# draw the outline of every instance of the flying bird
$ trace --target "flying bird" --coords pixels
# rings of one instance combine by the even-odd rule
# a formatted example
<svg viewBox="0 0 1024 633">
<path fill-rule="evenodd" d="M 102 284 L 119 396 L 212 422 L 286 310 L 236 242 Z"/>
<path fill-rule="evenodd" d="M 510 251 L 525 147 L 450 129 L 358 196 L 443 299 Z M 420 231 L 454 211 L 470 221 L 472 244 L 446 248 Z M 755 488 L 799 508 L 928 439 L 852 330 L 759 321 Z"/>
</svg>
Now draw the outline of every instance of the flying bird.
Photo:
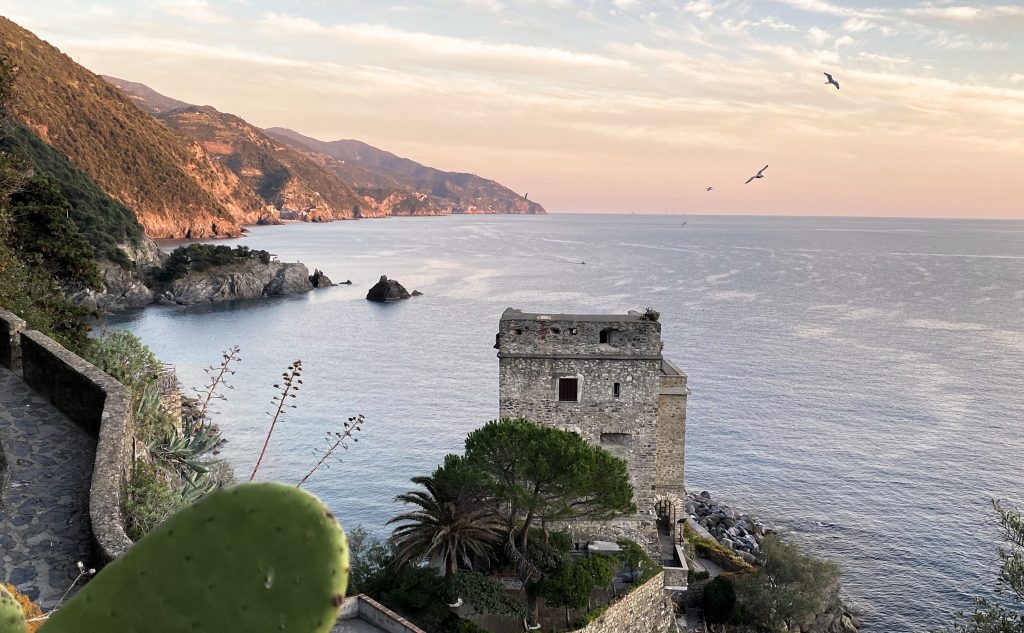
<svg viewBox="0 0 1024 633">
<path fill-rule="evenodd" d="M 824 73 L 827 78 L 826 85 L 831 84 L 835 86 L 837 90 L 840 88 L 839 83 L 835 80 L 831 74 L 826 72 L 827 73 Z"/>
<path fill-rule="evenodd" d="M 712 186 L 708 186 L 707 188 L 706 186 L 706 191 L 709 192 L 713 190 L 713 188 Z"/>
<path fill-rule="evenodd" d="M 744 184 L 748 184 L 755 179 L 759 179 L 764 177 L 763 172 L 769 167 L 766 165 L 758 171 L 755 175 L 750 177 Z"/>
</svg>

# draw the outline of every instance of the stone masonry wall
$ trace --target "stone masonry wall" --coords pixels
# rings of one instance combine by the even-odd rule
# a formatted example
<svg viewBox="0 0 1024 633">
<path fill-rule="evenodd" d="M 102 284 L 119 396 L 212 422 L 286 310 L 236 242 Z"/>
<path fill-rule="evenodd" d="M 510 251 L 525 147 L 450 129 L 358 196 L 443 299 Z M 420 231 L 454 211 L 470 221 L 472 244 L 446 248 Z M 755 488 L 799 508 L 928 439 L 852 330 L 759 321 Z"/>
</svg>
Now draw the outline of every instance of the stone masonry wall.
<svg viewBox="0 0 1024 633">
<path fill-rule="evenodd" d="M 673 606 L 663 589 L 664 577 L 662 572 L 627 595 L 623 599 L 609 607 L 603 615 L 585 627 L 576 633 L 667 633 L 675 630 L 675 619 Z"/>
<path fill-rule="evenodd" d="M 685 440 L 686 432 L 687 378 L 680 371 L 679 375 L 661 375 L 658 402 L 657 441 L 657 475 L 656 488 L 659 493 L 673 493 L 681 497 L 685 494 L 684 478 L 685 466 Z"/>
<path fill-rule="evenodd" d="M 26 327 L 26 322 L 16 315 L 6 310 L 0 309 L 0 365 L 17 372 L 20 368 L 20 352 L 19 335 Z"/>
</svg>

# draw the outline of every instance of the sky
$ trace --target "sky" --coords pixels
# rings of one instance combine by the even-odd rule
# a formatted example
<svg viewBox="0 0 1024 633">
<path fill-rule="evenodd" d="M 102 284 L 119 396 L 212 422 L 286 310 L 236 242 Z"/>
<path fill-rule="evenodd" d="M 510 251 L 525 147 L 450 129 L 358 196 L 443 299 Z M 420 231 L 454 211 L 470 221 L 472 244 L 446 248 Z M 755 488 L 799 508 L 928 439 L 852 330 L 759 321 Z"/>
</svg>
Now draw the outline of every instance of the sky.
<svg viewBox="0 0 1024 633">
<path fill-rule="evenodd" d="M 0 12 L 53 44 L 92 71 L 141 82 L 168 96 L 234 113 L 261 127 L 284 126 L 323 140 L 354 138 L 441 169 L 475 173 L 498 181 L 557 212 L 615 212 L 1024 218 L 1024 0 L 875 2 L 870 0 L 434 0 L 420 2 L 376 0 L 94 0 L 0 0 Z M 832 72 L 842 89 L 825 84 L 824 72 Z M 765 178 L 744 184 L 765 163 Z"/>
</svg>

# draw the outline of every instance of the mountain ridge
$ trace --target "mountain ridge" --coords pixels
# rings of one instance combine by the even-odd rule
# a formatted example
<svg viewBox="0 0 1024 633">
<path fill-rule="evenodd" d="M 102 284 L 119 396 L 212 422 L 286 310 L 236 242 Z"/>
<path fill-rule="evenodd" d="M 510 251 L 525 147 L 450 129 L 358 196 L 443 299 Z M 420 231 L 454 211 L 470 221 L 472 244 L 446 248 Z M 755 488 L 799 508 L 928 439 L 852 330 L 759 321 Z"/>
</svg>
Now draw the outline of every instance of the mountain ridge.
<svg viewBox="0 0 1024 633">
<path fill-rule="evenodd" d="M 267 214 L 264 203 L 236 175 L 209 157 L 198 144 L 171 131 L 133 103 L 124 93 L 78 64 L 56 48 L 6 18 L 0 17 L 0 35 L 4 42 L 3 54 L 18 68 L 8 112 L 49 145 L 62 152 L 108 194 L 131 209 L 148 236 L 160 238 L 184 237 L 193 238 L 240 236 L 243 225 L 255 223 Z"/>
</svg>

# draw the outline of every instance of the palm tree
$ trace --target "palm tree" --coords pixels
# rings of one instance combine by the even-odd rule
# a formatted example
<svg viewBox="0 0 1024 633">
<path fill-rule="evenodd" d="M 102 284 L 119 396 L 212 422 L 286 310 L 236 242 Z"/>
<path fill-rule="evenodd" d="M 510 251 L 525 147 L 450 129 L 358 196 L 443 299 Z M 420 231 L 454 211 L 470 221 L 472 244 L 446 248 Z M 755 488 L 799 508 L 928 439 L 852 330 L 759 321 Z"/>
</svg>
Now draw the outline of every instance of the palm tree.
<svg viewBox="0 0 1024 633">
<path fill-rule="evenodd" d="M 417 506 L 415 510 L 395 516 L 387 524 L 402 522 L 394 530 L 388 541 L 394 548 L 394 561 L 399 566 L 419 560 L 441 561 L 446 579 L 456 574 L 459 564 L 471 565 L 474 556 L 487 556 L 489 549 L 501 540 L 501 523 L 494 513 L 482 505 L 470 502 L 466 497 L 453 494 L 433 476 L 417 476 L 410 480 L 425 490 L 414 490 L 396 497 L 396 501 Z"/>
</svg>

